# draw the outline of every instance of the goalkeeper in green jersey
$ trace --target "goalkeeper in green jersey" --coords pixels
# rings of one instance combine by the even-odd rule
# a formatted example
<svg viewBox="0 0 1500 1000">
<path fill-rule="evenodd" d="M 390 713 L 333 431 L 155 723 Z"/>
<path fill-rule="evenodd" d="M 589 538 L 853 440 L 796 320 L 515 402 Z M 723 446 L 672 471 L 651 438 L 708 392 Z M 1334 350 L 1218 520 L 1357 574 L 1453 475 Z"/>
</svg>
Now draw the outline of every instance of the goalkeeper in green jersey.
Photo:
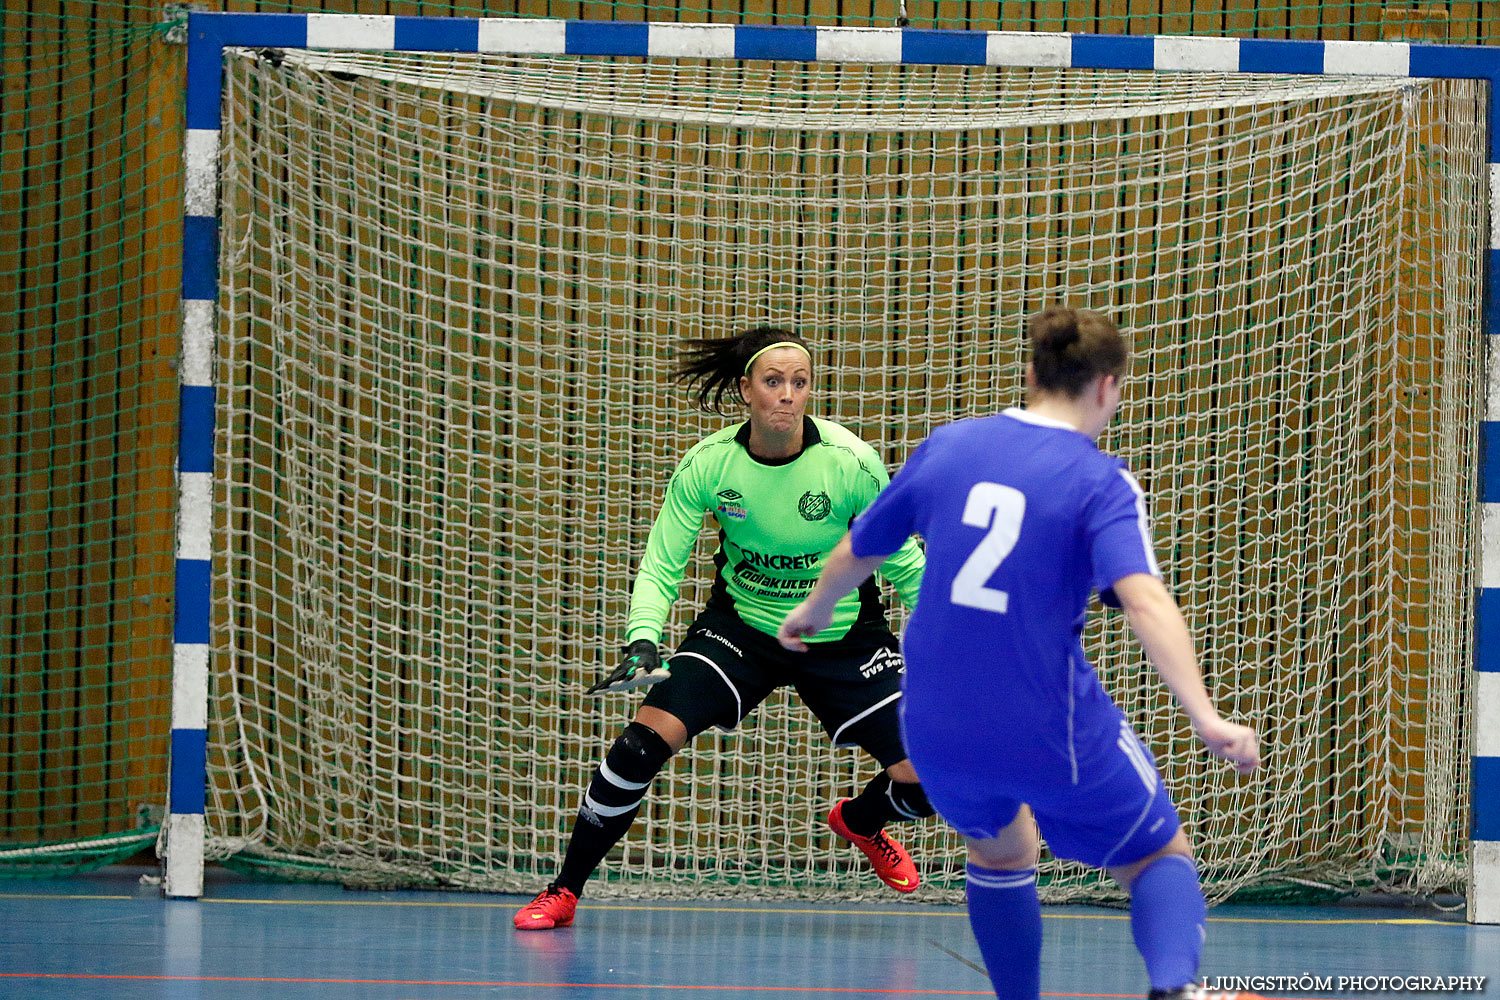
<svg viewBox="0 0 1500 1000">
<path fill-rule="evenodd" d="M 711 725 L 730 731 L 774 690 L 791 684 L 838 745 L 859 745 L 884 768 L 858 796 L 835 803 L 827 819 L 831 830 L 863 850 L 883 882 L 902 893 L 916 889 L 918 873 L 907 852 L 882 829 L 888 821 L 921 819 L 934 814 L 901 745 L 898 716 L 903 661 L 873 576 L 838 603 L 831 626 L 809 641 L 809 653 L 788 653 L 774 637 L 781 622 L 812 588 L 829 553 L 889 480 L 875 450 L 835 423 L 805 415 L 812 379 L 812 354 L 801 338 L 785 330 L 763 326 L 730 338 L 695 342 L 675 375 L 694 389 L 704 410 L 721 413 L 726 394 L 748 406 L 749 420 L 706 437 L 687 452 L 671 477 L 633 586 L 624 661 L 589 692 L 609 692 L 651 686 L 643 703 L 601 761 L 585 791 L 561 869 L 552 883 L 515 915 L 514 924 L 525 931 L 570 925 L 585 882 L 628 829 L 652 779 L 672 755 Z M 712 595 L 673 654 L 664 661 L 658 649 L 671 604 L 676 597 L 706 513 L 720 528 Z M 908 608 L 915 605 L 923 567 L 922 551 L 910 539 L 879 568 Z"/>
</svg>

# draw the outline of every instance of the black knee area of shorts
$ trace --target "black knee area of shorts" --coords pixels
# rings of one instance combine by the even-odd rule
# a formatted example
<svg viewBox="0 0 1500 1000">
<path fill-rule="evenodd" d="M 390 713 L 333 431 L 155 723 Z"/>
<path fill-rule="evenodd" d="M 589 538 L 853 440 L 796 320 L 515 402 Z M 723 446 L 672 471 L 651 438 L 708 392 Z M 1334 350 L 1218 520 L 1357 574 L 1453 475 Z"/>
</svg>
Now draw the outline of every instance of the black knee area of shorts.
<svg viewBox="0 0 1500 1000">
<path fill-rule="evenodd" d="M 667 743 L 652 729 L 633 720 L 619 736 L 606 755 L 606 760 L 611 770 L 620 777 L 630 782 L 649 782 L 674 754 Z"/>
<path fill-rule="evenodd" d="M 935 809 L 930 803 L 924 791 L 919 783 L 899 782 L 892 780 L 887 793 L 899 812 L 906 818 L 926 818 L 935 814 Z"/>
</svg>

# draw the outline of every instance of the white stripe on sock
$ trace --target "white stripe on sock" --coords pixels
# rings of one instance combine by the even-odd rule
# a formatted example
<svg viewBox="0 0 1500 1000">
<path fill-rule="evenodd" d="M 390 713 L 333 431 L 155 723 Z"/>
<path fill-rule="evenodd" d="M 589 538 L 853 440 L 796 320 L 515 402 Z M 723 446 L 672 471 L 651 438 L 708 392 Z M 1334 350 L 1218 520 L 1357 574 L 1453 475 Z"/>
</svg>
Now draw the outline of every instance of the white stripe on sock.
<svg viewBox="0 0 1500 1000">
<path fill-rule="evenodd" d="M 966 872 L 968 882 L 981 887 L 999 889 L 1018 888 L 1034 884 L 1036 880 L 1036 869 L 1032 868 L 1023 872 L 1009 871 L 1004 872 L 986 869 L 978 869 L 970 865 Z"/>
<path fill-rule="evenodd" d="M 638 806 L 641 800 L 637 798 L 635 802 L 620 806 L 607 806 L 598 802 L 586 791 L 584 797 L 584 805 L 598 815 L 606 817 L 613 817 L 625 814 Z"/>
<path fill-rule="evenodd" d="M 599 765 L 600 774 L 611 784 L 620 789 L 630 791 L 644 789 L 650 782 L 649 780 L 644 782 L 633 782 L 622 778 L 608 766 L 607 760 L 602 760 Z"/>
</svg>

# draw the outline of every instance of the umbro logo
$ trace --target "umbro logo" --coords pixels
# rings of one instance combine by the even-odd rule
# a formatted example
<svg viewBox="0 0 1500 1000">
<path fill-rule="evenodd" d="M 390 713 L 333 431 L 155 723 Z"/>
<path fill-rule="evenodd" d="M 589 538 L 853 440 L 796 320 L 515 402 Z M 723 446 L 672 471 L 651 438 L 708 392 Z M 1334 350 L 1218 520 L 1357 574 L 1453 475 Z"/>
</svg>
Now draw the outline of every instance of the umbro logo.
<svg viewBox="0 0 1500 1000">
<path fill-rule="evenodd" d="M 720 502 L 715 509 L 715 513 L 736 520 L 745 520 L 748 514 L 747 510 L 743 504 L 745 498 L 743 494 L 731 488 L 719 491 L 716 495 Z"/>
</svg>

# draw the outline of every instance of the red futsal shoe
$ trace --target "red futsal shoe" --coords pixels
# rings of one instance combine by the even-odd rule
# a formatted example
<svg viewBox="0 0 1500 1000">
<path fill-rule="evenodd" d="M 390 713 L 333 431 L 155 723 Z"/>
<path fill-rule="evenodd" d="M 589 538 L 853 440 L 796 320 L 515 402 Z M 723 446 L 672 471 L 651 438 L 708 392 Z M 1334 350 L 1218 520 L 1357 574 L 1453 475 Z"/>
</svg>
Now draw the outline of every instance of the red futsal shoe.
<svg viewBox="0 0 1500 1000">
<path fill-rule="evenodd" d="M 882 830 L 868 837 L 854 833 L 845 824 L 842 817 L 842 805 L 849 800 L 845 799 L 835 804 L 828 816 L 827 823 L 832 832 L 855 845 L 867 856 L 880 879 L 887 885 L 898 892 L 907 893 L 915 891 L 919 885 L 919 876 L 915 864 L 904 848 Z"/>
<path fill-rule="evenodd" d="M 514 926 L 520 930 L 544 930 L 570 926 L 573 921 L 577 904 L 577 896 L 566 888 L 550 885 L 516 913 L 513 919 Z"/>
<path fill-rule="evenodd" d="M 1257 994 L 1243 991 L 1211 989 L 1196 983 L 1190 983 L 1175 990 L 1164 990 L 1152 989 L 1148 995 L 1148 1000 L 1269 1000 Z"/>
</svg>

